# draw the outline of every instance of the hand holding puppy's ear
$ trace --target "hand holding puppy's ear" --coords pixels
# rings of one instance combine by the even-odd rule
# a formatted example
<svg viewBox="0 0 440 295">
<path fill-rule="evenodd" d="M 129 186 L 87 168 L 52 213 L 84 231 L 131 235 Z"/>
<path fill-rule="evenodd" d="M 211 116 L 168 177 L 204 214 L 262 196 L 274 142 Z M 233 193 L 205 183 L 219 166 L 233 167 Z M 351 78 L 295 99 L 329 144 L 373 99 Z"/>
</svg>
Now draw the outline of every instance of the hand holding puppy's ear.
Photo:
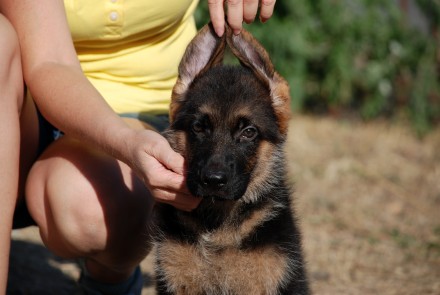
<svg viewBox="0 0 440 295">
<path fill-rule="evenodd" d="M 236 36 L 241 32 L 242 26 L 242 22 L 250 23 L 254 21 L 259 8 L 260 9 L 259 14 L 260 21 L 265 22 L 272 16 L 276 0 L 208 0 L 210 15 L 216 34 L 221 37 L 224 33 L 225 29 L 225 9 L 227 17 L 226 20 L 233 31 Z"/>
</svg>

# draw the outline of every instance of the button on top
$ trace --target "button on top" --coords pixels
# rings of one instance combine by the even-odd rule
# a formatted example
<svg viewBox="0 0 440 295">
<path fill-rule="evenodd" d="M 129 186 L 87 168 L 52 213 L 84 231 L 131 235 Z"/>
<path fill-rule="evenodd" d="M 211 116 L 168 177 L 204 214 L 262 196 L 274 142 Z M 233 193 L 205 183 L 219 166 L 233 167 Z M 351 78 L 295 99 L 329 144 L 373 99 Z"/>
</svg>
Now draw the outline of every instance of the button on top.
<svg viewBox="0 0 440 295">
<path fill-rule="evenodd" d="M 118 1 L 116 0 L 109 0 L 113 3 L 116 3 Z"/>
<path fill-rule="evenodd" d="M 110 20 L 115 21 L 117 21 L 119 16 L 117 12 L 116 11 L 112 11 L 114 12 L 111 12 L 109 16 Z"/>
</svg>

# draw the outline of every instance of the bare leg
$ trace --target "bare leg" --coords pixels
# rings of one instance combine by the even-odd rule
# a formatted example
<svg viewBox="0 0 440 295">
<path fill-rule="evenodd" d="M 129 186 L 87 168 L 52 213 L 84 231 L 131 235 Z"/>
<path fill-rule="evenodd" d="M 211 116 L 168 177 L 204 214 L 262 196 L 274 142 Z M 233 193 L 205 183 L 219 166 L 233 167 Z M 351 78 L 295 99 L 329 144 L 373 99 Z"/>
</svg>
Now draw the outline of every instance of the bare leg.
<svg viewBox="0 0 440 295">
<path fill-rule="evenodd" d="M 26 199 L 31 214 L 39 226 L 42 238 L 47 247 L 59 256 L 68 258 L 85 257 L 88 270 L 92 277 L 101 282 L 115 283 L 125 280 L 149 251 L 148 223 L 151 213 L 153 202 L 147 189 L 139 178 L 135 176 L 127 165 L 78 141 L 65 136 L 52 144 L 34 165 L 28 178 L 26 189 Z"/>
<path fill-rule="evenodd" d="M 14 30 L 7 20 L 0 13 L 0 136 L 1 140 L 0 149 L 0 203 L 1 201 L 0 211 L 0 294 L 4 294 L 6 290 L 10 245 L 10 237 L 14 210 L 17 198 L 19 167 L 19 147 L 20 141 L 19 114 L 23 97 L 23 84 L 20 59 L 20 53 L 17 39 Z"/>
<path fill-rule="evenodd" d="M 128 166 L 94 149 L 67 137 L 61 139 L 52 144 L 34 165 L 37 155 L 39 132 L 38 119 L 34 102 L 29 98 L 23 100 L 23 83 L 18 42 L 12 27 L 0 13 L 0 136 L 2 144 L 0 146 L 0 196 L 1 200 L 0 215 L 0 295 L 5 293 L 7 278 L 12 220 L 18 196 L 23 196 L 26 182 L 26 200 L 31 213 L 39 225 L 42 238 L 50 250 L 63 257 L 85 257 L 89 273 L 98 281 L 114 283 L 125 280 L 149 251 L 149 239 L 147 226 L 153 203 L 148 191 L 141 181 L 133 175 Z"/>
</svg>

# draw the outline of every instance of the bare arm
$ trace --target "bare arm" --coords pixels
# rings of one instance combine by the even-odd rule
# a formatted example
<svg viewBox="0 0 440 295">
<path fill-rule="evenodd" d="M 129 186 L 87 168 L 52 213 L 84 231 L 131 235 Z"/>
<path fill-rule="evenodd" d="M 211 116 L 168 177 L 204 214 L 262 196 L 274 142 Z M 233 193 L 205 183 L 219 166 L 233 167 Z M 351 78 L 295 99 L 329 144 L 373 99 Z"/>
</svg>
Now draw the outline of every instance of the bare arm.
<svg viewBox="0 0 440 295">
<path fill-rule="evenodd" d="M 62 0 L 22 0 L 18 1 L 10 0 L 3 0 L 0 8 L 10 20 L 17 31 L 22 51 L 23 71 L 25 81 L 43 115 L 53 124 L 68 134 L 90 143 L 107 152 L 131 166 L 146 183 L 157 200 L 172 203 L 177 206 L 182 206 L 186 209 L 194 208 L 196 204 L 195 198 L 189 197 L 184 185 L 183 170 L 183 158 L 172 150 L 164 138 L 151 131 L 141 131 L 130 128 L 109 106 L 83 74 L 73 46 Z"/>
<path fill-rule="evenodd" d="M 25 0 L 23 1 L 4 1 L 2 9 L 13 24 L 18 34 L 22 52 L 23 70 L 25 81 L 41 111 L 50 122 L 67 133 L 89 141 L 108 151 L 117 152 L 123 149 L 116 143 L 111 142 L 112 137 L 107 133 L 129 133 L 129 129 L 125 125 L 109 107 L 83 74 L 72 43 L 62 0 L 43 0 L 39 1 Z"/>
</svg>

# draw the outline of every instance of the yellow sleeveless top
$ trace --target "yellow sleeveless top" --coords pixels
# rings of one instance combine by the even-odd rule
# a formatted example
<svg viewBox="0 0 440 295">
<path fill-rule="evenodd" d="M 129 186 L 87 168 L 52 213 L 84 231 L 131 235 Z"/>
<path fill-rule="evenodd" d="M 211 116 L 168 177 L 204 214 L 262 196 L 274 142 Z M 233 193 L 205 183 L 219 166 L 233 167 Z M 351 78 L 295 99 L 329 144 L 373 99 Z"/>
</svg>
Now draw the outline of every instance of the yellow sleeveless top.
<svg viewBox="0 0 440 295">
<path fill-rule="evenodd" d="M 117 113 L 140 113 L 161 114 L 168 113 L 171 91 L 177 77 L 177 67 L 187 45 L 196 33 L 196 29 L 193 14 L 197 4 L 197 0 L 83 0 L 64 0 L 65 7 L 72 36 L 83 71 L 88 78 Z"/>
</svg>

